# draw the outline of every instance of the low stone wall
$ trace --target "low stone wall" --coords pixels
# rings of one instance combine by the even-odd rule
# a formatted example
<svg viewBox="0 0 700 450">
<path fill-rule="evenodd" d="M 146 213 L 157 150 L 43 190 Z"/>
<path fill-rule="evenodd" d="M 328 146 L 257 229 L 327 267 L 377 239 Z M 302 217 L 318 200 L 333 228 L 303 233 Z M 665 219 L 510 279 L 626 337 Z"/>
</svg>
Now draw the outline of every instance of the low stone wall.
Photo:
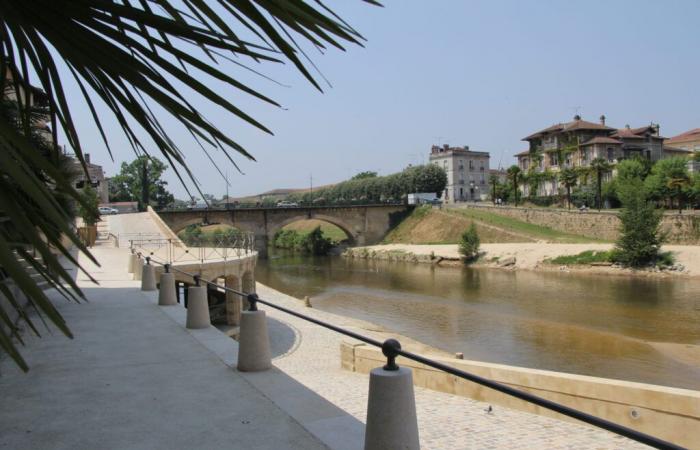
<svg viewBox="0 0 700 450">
<path fill-rule="evenodd" d="M 521 221 L 551 228 L 563 232 L 611 241 L 617 240 L 620 223 L 616 212 L 604 211 L 586 211 L 540 208 L 535 208 L 504 206 L 495 206 L 484 204 L 465 205 L 470 208 L 484 209 L 496 214 L 513 218 Z M 668 243 L 677 244 L 696 245 L 700 244 L 700 215 L 690 212 L 681 215 L 670 213 L 664 214 L 661 227 L 664 232 L 668 233 Z"/>
<path fill-rule="evenodd" d="M 433 359 L 457 368 L 531 393 L 542 397 L 689 448 L 700 448 L 700 433 L 695 432 L 700 425 L 700 392 L 682 389 L 631 382 L 464 360 L 432 357 Z M 576 421 L 551 411 L 421 364 L 399 357 L 396 364 L 412 368 L 414 385 L 470 398 L 480 401 L 564 420 Z M 387 362 L 380 349 L 364 344 L 342 342 L 341 347 L 341 365 L 343 369 L 367 374 L 374 368 L 382 366 Z"/>
<path fill-rule="evenodd" d="M 175 245 L 180 246 L 181 242 L 179 238 L 171 229 L 160 217 L 150 205 L 146 208 L 148 213 L 154 223 L 166 239 L 172 239 Z"/>
</svg>

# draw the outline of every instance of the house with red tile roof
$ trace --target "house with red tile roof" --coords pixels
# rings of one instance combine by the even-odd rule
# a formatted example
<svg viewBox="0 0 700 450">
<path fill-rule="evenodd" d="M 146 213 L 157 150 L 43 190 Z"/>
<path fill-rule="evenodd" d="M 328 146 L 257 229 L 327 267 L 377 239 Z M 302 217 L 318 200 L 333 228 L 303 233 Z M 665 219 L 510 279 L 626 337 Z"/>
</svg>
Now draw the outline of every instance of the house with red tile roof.
<svg viewBox="0 0 700 450">
<path fill-rule="evenodd" d="M 631 129 L 629 125 L 619 129 L 608 126 L 604 115 L 596 122 L 585 121 L 577 114 L 570 122 L 556 124 L 531 134 L 522 139 L 530 144 L 528 149 L 515 155 L 521 170 L 532 173 L 545 173 L 550 174 L 540 182 L 536 195 L 541 196 L 557 195 L 560 188 L 557 175 L 561 169 L 569 167 L 589 167 L 594 159 L 601 158 L 613 165 L 622 160 L 637 157 L 644 158 L 653 161 L 668 157 L 689 154 L 686 150 L 666 146 L 664 137 L 660 135 L 658 123 Z M 529 195 L 529 186 L 525 185 L 523 189 L 525 195 Z M 609 178 L 613 176 L 613 170 L 605 176 Z"/>
</svg>

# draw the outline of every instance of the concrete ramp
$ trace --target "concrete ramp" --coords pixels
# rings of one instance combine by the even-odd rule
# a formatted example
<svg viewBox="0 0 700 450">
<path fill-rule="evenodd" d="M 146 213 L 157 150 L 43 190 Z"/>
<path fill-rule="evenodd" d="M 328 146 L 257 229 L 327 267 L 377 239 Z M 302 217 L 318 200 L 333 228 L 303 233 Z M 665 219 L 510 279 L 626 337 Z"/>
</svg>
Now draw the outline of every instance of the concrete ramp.
<svg viewBox="0 0 700 450">
<path fill-rule="evenodd" d="M 110 233 L 114 235 L 118 238 L 120 247 L 128 247 L 129 240 L 144 239 L 164 239 L 171 238 L 167 230 L 163 230 L 159 223 L 155 220 L 150 212 L 144 212 L 140 213 L 120 214 L 115 215 L 103 216 L 103 220 L 108 222 Z"/>
</svg>

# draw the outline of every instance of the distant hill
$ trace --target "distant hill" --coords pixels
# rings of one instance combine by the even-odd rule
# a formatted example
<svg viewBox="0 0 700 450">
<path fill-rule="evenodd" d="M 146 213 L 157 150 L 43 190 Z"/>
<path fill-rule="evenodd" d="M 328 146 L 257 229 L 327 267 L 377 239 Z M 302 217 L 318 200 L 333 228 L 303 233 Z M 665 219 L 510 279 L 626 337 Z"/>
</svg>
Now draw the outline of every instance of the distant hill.
<svg viewBox="0 0 700 450">
<path fill-rule="evenodd" d="M 270 199 L 276 201 L 284 199 L 291 194 L 302 192 L 309 192 L 310 188 L 279 188 L 271 190 L 259 194 L 243 197 L 231 197 L 225 202 L 220 203 L 231 203 L 235 202 L 244 203 L 251 203 L 260 202 L 266 199 Z M 312 191 L 316 191 L 334 186 L 334 184 L 326 184 L 328 185 L 314 186 Z"/>
</svg>

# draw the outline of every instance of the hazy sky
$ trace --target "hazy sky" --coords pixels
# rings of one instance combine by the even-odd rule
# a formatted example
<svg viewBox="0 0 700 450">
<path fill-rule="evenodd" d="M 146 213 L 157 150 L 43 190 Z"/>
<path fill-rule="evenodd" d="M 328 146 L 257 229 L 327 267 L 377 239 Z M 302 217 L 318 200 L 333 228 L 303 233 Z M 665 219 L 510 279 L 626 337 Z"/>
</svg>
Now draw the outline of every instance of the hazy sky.
<svg viewBox="0 0 700 450">
<path fill-rule="evenodd" d="M 214 158 L 222 171 L 230 173 L 230 196 L 241 196 L 281 187 L 307 187 L 312 173 L 314 185 L 337 182 L 365 169 L 389 174 L 409 165 L 426 161 L 431 144 L 469 145 L 472 149 L 491 152 L 491 167 L 513 165 L 513 154 L 527 148 L 520 138 L 559 121 L 568 121 L 577 112 L 592 122 L 605 113 L 608 125 L 620 127 L 660 123 L 662 134 L 669 137 L 700 125 L 700 26 L 700 1 L 590 1 L 586 2 L 552 1 L 429 1 L 385 0 L 385 8 L 372 7 L 359 1 L 342 0 L 327 2 L 367 38 L 366 48 L 350 47 L 346 53 L 331 49 L 324 55 L 311 52 L 312 58 L 333 86 L 321 95 L 289 65 L 256 67 L 287 86 L 282 86 L 238 72 L 234 73 L 283 104 L 282 110 L 233 91 L 229 95 L 237 105 L 270 128 L 276 136 L 269 136 L 233 117 L 216 123 L 253 153 L 257 162 L 234 156 L 244 174 L 238 173 L 220 154 Z M 226 184 L 206 158 L 182 132 L 177 132 L 191 167 L 206 193 L 222 196 Z M 112 163 L 93 126 L 79 128 L 94 163 L 102 163 L 109 176 L 115 173 L 121 161 L 134 158 L 124 140 L 115 139 L 116 155 Z M 170 172 L 167 178 L 176 197 L 184 197 L 184 190 Z M 222 116 L 218 109 L 206 105 L 202 111 L 217 120 Z M 77 113 L 87 123 L 86 111 Z"/>
</svg>

